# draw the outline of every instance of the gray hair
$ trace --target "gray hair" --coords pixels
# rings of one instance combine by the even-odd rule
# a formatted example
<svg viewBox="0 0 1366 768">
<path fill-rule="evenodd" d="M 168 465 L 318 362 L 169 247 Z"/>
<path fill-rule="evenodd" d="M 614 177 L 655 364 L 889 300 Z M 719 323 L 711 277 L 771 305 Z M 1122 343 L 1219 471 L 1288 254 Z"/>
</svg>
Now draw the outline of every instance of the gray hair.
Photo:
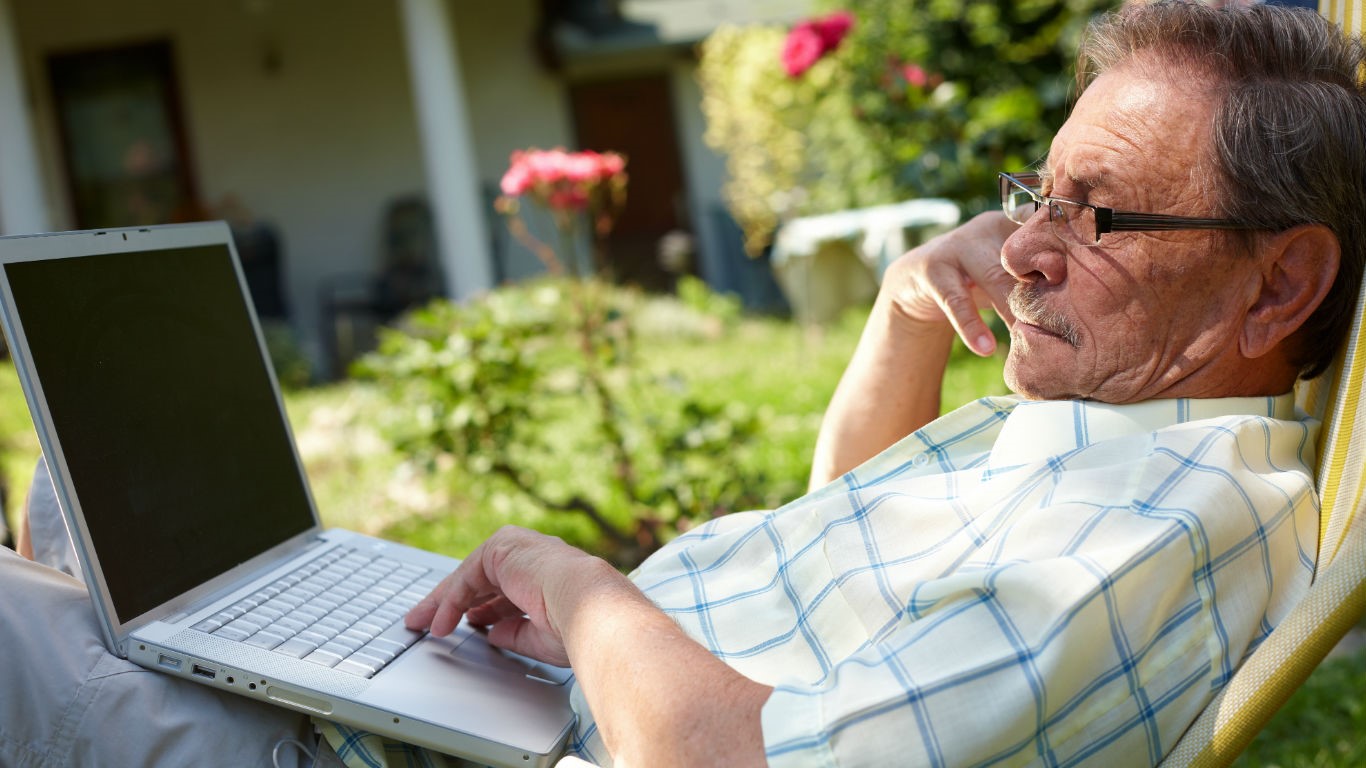
<svg viewBox="0 0 1366 768">
<path fill-rule="evenodd" d="M 1307 223 L 1323 224 L 1338 238 L 1342 257 L 1335 282 L 1323 302 L 1296 335 L 1298 346 L 1291 357 L 1305 379 L 1325 370 L 1350 329 L 1366 256 L 1366 60 L 1360 38 L 1348 36 L 1318 14 L 1306 9 L 1264 5 L 1219 9 L 1196 3 L 1166 1 L 1131 5 L 1098 19 L 1089 29 L 1078 54 L 1077 76 L 1079 92 L 1105 70 L 1127 63 L 1161 66 L 1172 77 L 1189 78 L 1191 87 L 1206 90 L 1219 102 L 1212 131 L 1217 213 L 1263 231 L 1281 231 Z"/>
</svg>

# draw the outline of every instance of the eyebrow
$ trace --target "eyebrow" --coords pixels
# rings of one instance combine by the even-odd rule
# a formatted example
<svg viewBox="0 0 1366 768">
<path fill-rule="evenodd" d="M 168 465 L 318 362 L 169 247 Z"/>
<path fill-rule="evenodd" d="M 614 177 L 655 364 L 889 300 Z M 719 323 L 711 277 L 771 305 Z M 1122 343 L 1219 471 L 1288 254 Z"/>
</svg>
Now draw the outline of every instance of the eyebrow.
<svg viewBox="0 0 1366 768">
<path fill-rule="evenodd" d="M 1091 190 L 1102 190 L 1108 187 L 1108 177 L 1103 168 L 1098 174 L 1085 178 L 1074 176 L 1067 176 L 1070 181 L 1084 186 Z M 1036 164 L 1034 172 L 1038 175 L 1041 187 L 1051 189 L 1055 180 L 1053 170 L 1046 159 Z"/>
</svg>

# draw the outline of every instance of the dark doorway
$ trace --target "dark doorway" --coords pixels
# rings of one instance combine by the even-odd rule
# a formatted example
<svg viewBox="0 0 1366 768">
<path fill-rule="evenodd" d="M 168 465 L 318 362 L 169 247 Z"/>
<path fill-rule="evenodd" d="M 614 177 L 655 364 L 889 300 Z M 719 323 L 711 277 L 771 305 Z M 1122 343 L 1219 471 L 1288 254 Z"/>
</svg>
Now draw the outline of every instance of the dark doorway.
<svg viewBox="0 0 1366 768">
<path fill-rule="evenodd" d="M 606 245 L 616 280 L 654 290 L 671 290 L 676 276 L 662 268 L 658 256 L 659 240 L 670 231 L 688 228 L 685 206 L 686 195 L 679 155 L 669 83 L 663 75 L 576 84 L 569 89 L 578 148 L 600 151 L 617 151 L 626 156 L 629 176 L 627 202 Z"/>
<path fill-rule="evenodd" d="M 170 42 L 159 41 L 126 47 L 52 55 L 47 61 L 74 216 L 79 228 L 97 228 L 156 224 L 204 218 L 199 207 L 185 139 Z"/>
</svg>

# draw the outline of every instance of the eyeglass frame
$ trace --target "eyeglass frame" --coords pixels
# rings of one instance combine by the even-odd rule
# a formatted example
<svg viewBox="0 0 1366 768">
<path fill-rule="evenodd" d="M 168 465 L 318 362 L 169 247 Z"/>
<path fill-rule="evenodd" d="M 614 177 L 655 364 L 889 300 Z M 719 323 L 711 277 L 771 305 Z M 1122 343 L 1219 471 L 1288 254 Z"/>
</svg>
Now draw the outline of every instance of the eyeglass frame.
<svg viewBox="0 0 1366 768">
<path fill-rule="evenodd" d="M 1099 244 L 1102 235 L 1114 232 L 1136 231 L 1221 230 L 1248 230 L 1256 228 L 1231 219 L 1190 217 L 1123 211 L 1059 197 L 1043 196 L 1037 190 L 1041 176 L 1036 173 L 1013 173 L 999 172 L 998 177 L 1002 209 L 1012 222 L 1022 225 L 1029 220 L 1018 221 L 1012 213 L 1008 204 L 1012 189 L 1017 188 L 1027 193 L 1035 203 L 1035 214 L 1042 207 L 1048 207 L 1050 224 L 1055 222 L 1055 215 L 1067 222 L 1067 217 L 1055 203 L 1064 203 L 1090 209 L 1094 215 L 1096 226 L 1095 240 L 1089 245 Z M 1032 178 L 1034 185 L 1028 183 Z M 1069 240 L 1059 235 L 1060 239 Z"/>
</svg>

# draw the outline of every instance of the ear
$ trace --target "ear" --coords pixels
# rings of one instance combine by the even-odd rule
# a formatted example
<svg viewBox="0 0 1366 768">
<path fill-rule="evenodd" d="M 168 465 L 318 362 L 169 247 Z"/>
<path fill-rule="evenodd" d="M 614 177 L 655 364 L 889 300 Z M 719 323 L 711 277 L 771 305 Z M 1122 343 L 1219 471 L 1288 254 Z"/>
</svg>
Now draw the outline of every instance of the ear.
<svg viewBox="0 0 1366 768">
<path fill-rule="evenodd" d="M 1262 264 L 1260 290 L 1246 315 L 1239 343 L 1243 357 L 1250 359 L 1260 358 L 1270 353 L 1300 328 L 1319 306 L 1331 287 L 1337 274 L 1340 257 L 1340 245 L 1336 237 L 1325 225 L 1309 224 L 1263 237 L 1257 245 L 1257 257 Z"/>
</svg>

